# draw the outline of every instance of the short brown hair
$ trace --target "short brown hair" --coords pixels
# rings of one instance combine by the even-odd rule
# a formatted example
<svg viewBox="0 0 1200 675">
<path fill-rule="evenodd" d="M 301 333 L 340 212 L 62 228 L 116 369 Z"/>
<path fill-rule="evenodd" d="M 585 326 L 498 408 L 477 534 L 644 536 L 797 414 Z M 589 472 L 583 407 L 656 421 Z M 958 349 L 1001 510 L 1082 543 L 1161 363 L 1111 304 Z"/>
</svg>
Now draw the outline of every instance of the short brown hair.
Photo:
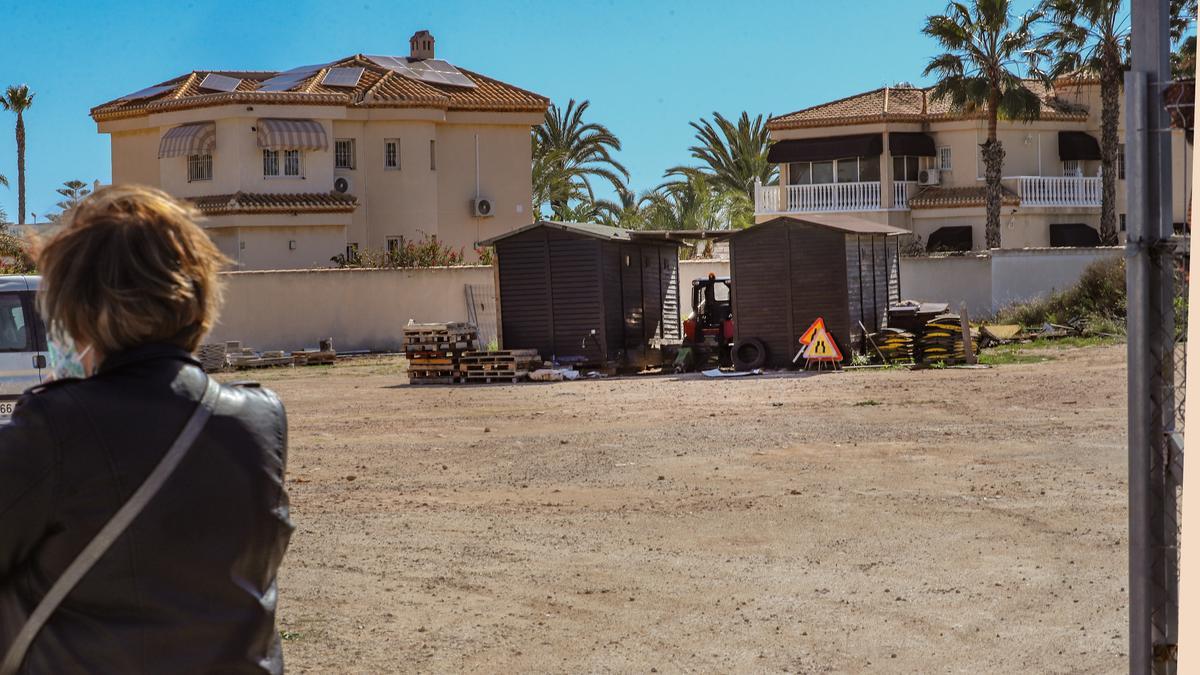
<svg viewBox="0 0 1200 675">
<path fill-rule="evenodd" d="M 217 274 L 229 262 L 194 220 L 194 210 L 157 189 L 138 186 L 117 186 L 99 189 L 64 216 L 65 226 L 36 247 L 36 262 L 42 278 L 39 296 L 40 308 L 50 330 L 62 330 L 106 355 L 149 343 L 171 343 L 193 352 L 215 323 L 221 303 L 221 289 Z"/>
</svg>

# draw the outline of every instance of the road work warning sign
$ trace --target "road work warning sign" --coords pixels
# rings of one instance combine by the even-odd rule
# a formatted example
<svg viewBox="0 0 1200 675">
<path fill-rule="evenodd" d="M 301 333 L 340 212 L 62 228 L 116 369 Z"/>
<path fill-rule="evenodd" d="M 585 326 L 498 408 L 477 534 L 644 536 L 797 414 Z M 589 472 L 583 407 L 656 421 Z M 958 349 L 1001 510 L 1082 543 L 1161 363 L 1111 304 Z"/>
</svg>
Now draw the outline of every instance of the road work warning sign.
<svg viewBox="0 0 1200 675">
<path fill-rule="evenodd" d="M 825 328 L 823 318 L 817 318 L 801 337 L 800 342 L 803 346 L 802 357 L 808 362 L 841 362 L 843 358 L 842 354 L 832 337 Z"/>
</svg>

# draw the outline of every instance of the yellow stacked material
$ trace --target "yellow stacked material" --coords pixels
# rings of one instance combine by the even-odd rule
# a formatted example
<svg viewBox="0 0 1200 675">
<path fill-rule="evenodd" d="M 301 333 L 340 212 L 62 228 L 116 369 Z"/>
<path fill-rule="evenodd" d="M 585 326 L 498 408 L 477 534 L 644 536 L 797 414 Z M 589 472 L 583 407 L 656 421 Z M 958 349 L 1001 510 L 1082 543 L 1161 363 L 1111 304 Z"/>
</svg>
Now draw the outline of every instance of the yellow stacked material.
<svg viewBox="0 0 1200 675">
<path fill-rule="evenodd" d="M 913 361 L 916 341 L 916 337 L 910 332 L 896 328 L 886 328 L 881 331 L 870 335 L 867 346 L 868 352 L 873 359 L 886 361 L 888 363 L 908 363 Z"/>
<path fill-rule="evenodd" d="M 961 363 L 965 361 L 965 354 L 961 322 L 961 317 L 956 314 L 948 313 L 937 316 L 926 322 L 917 340 L 916 360 L 921 363 Z M 974 352 L 978 354 L 979 335 L 973 331 L 971 337 Z"/>
</svg>

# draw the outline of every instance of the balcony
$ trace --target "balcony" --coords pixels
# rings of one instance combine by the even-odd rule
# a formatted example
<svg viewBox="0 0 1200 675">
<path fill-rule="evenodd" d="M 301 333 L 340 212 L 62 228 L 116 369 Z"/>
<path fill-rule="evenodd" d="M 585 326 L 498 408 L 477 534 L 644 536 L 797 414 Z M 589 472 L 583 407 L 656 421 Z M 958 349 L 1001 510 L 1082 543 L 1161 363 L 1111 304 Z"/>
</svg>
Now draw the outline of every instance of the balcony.
<svg viewBox="0 0 1200 675">
<path fill-rule="evenodd" d="M 1056 177 L 1018 176 L 1004 178 L 1016 182 L 1018 195 L 1022 206 L 1027 207 L 1100 207 L 1102 198 L 1101 177 Z"/>
<path fill-rule="evenodd" d="M 755 185 L 755 214 L 787 213 L 863 212 L 886 210 L 881 201 L 883 189 L 880 181 L 776 186 Z M 894 209 L 906 209 L 909 195 L 915 193 L 916 182 L 896 182 L 892 184 Z"/>
</svg>

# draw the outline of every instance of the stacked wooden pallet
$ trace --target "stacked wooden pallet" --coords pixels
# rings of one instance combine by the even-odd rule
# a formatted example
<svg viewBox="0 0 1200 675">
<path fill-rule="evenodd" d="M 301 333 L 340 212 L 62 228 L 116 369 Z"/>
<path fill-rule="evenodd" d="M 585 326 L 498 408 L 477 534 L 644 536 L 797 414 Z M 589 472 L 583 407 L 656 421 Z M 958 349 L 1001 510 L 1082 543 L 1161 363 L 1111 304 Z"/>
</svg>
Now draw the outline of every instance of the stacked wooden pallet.
<svg viewBox="0 0 1200 675">
<path fill-rule="evenodd" d="M 201 362 L 204 372 L 218 372 L 224 369 L 227 365 L 227 345 L 223 343 L 202 344 L 196 352 L 197 359 Z M 237 350 L 240 351 L 240 343 L 237 343 Z"/>
<path fill-rule="evenodd" d="M 524 380 L 530 371 L 535 369 L 542 363 L 537 350 L 525 349 L 517 350 L 485 351 L 469 351 L 462 354 L 459 360 L 461 376 L 469 383 L 516 382 Z"/>
<path fill-rule="evenodd" d="M 265 351 L 260 353 L 243 346 L 238 352 L 228 354 L 227 358 L 230 365 L 236 369 L 258 368 L 294 365 L 294 358 L 289 354 L 280 350 Z"/>
<path fill-rule="evenodd" d="M 294 365 L 298 366 L 313 365 L 333 365 L 336 361 L 336 351 L 325 351 L 301 350 L 301 351 L 291 351 Z"/>
<path fill-rule="evenodd" d="M 409 384 L 454 384 L 464 382 L 466 378 L 460 370 L 459 360 L 463 353 L 477 348 L 478 335 L 476 326 L 468 323 L 430 323 L 420 324 L 410 323 L 403 331 L 405 355 L 408 361 Z"/>
</svg>

